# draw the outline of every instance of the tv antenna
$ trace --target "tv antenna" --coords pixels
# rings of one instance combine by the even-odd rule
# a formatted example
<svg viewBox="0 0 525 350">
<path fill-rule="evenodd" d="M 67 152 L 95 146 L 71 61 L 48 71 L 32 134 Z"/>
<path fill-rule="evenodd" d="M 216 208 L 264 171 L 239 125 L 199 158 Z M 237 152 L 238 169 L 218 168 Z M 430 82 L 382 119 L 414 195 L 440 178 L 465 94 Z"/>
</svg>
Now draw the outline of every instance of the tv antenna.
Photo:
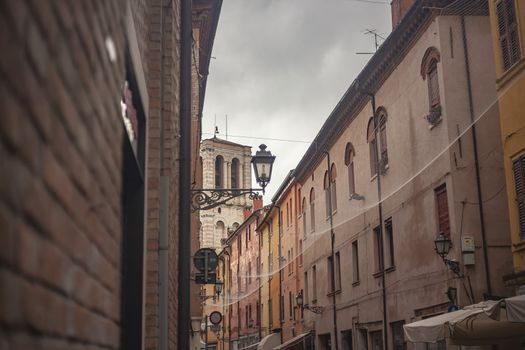
<svg viewBox="0 0 525 350">
<path fill-rule="evenodd" d="M 384 40 L 385 40 L 385 38 L 379 34 L 378 34 L 376 29 L 365 29 L 364 34 L 367 35 L 373 35 L 374 37 L 375 48 L 375 52 L 356 52 L 356 54 L 368 55 L 372 55 L 376 53 L 380 45 L 379 46 L 378 39 L 378 38 Z"/>
</svg>

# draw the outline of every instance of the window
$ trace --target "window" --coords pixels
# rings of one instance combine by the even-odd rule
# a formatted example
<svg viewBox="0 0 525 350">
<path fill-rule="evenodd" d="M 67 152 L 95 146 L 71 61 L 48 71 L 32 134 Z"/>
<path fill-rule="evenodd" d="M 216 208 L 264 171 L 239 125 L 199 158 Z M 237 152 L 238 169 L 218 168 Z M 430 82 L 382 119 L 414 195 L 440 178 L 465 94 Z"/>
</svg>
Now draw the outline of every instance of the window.
<svg viewBox="0 0 525 350">
<path fill-rule="evenodd" d="M 325 212 L 327 219 L 330 215 L 330 178 L 329 173 L 330 172 L 326 171 L 324 177 L 324 184 L 325 204 Z"/>
<path fill-rule="evenodd" d="M 313 232 L 315 231 L 315 193 L 313 187 L 310 192 L 310 226 L 310 231 Z"/>
<path fill-rule="evenodd" d="M 292 274 L 291 273 L 291 254 L 290 250 L 287 251 L 288 261 L 288 265 L 287 267 L 288 271 L 288 275 Z"/>
<path fill-rule="evenodd" d="M 434 47 L 429 47 L 426 51 L 423 57 L 421 65 L 421 75 L 423 80 L 427 80 L 428 94 L 429 104 L 429 108 L 431 112 L 440 105 L 440 99 L 438 78 L 438 74 L 437 65 L 440 61 L 440 55 L 438 50 Z M 439 117 L 439 115 L 435 117 Z"/>
<path fill-rule="evenodd" d="M 281 319 L 284 323 L 285 315 L 285 308 L 284 310 L 285 304 L 284 295 L 281 295 L 281 300 L 280 298 L 281 302 L 280 300 L 281 303 L 280 308 L 281 313 L 280 317 L 281 315 Z"/>
<path fill-rule="evenodd" d="M 239 159 L 235 158 L 232 160 L 231 167 L 231 188 L 234 189 L 240 188 L 240 164 Z"/>
<path fill-rule="evenodd" d="M 382 331 L 380 330 L 376 331 L 373 331 L 369 333 L 371 342 L 371 350 L 382 350 L 383 348 L 383 342 Z"/>
<path fill-rule="evenodd" d="M 305 294 L 305 290 L 304 292 L 302 288 L 300 292 L 304 297 L 303 302 L 306 303 L 307 303 L 306 300 L 307 300 Z M 300 318 L 303 319 L 304 315 L 304 310 L 301 306 L 300 311 Z M 307 283 L 307 281 L 305 278 L 305 283 Z M 306 274 L 305 272 L 305 276 L 306 278 Z"/>
<path fill-rule="evenodd" d="M 336 187 L 336 183 L 337 173 L 335 164 L 333 163 L 331 167 L 331 185 L 330 187 L 331 199 L 332 215 L 337 209 L 337 197 L 336 192 L 337 194 Z"/>
<path fill-rule="evenodd" d="M 298 260 L 299 266 L 302 266 L 303 262 L 303 256 L 302 241 L 303 240 L 299 239 L 299 250 L 298 254 L 299 254 Z"/>
<path fill-rule="evenodd" d="M 350 196 L 355 193 L 355 187 L 354 166 L 354 162 L 355 152 L 353 147 L 352 144 L 348 143 L 346 147 L 345 156 L 345 165 L 347 166 L 348 178 L 348 182 L 349 192 Z"/>
<path fill-rule="evenodd" d="M 447 195 L 446 184 L 441 185 L 443 186 L 438 187 L 435 191 L 437 206 L 437 212 L 438 228 L 439 232 L 450 238 L 451 234 L 450 230 L 450 226 L 448 206 L 448 200 Z"/>
<path fill-rule="evenodd" d="M 260 315 L 260 308 L 261 306 L 258 300 L 256 303 L 256 317 L 255 321 L 256 325 L 259 325 Z"/>
<path fill-rule="evenodd" d="M 383 264 L 381 252 L 382 248 L 381 226 L 377 226 L 379 227 L 374 228 L 373 232 L 374 236 L 375 258 L 375 263 L 376 273 L 381 272 L 382 272 L 384 267 Z"/>
<path fill-rule="evenodd" d="M 293 315 L 292 298 L 292 293 L 293 292 L 289 291 L 289 318 L 292 319 Z"/>
<path fill-rule="evenodd" d="M 397 321 L 399 322 L 395 322 L 391 323 L 392 336 L 393 344 L 393 349 L 396 350 L 406 350 L 407 346 L 406 339 L 405 341 L 403 326 L 406 323 L 403 321 Z"/>
<path fill-rule="evenodd" d="M 312 301 L 314 304 L 317 300 L 317 280 L 316 267 L 315 264 L 312 268 Z"/>
<path fill-rule="evenodd" d="M 353 275 L 353 281 L 354 283 L 359 282 L 359 266 L 358 247 L 358 242 L 357 240 L 353 242 L 352 243 L 352 255 Z"/>
<path fill-rule="evenodd" d="M 333 293 L 335 288 L 334 272 L 334 268 L 332 256 L 329 256 L 327 259 L 327 266 L 328 276 L 330 283 L 329 287 L 328 294 Z"/>
<path fill-rule="evenodd" d="M 239 256 L 243 255 L 242 254 L 242 236 L 243 235 L 239 234 L 238 239 L 238 244 Z"/>
<path fill-rule="evenodd" d="M 437 69 L 437 60 L 433 59 L 430 64 L 427 74 L 428 93 L 429 97 L 429 105 L 431 110 L 439 105 L 440 103 L 439 87 Z"/>
<path fill-rule="evenodd" d="M 248 262 L 248 270 L 247 283 L 250 284 L 251 284 L 251 262 Z"/>
<path fill-rule="evenodd" d="M 392 219 L 390 218 L 385 221 L 385 230 L 386 248 L 387 248 L 385 260 L 387 264 L 388 267 L 393 267 L 395 266 L 394 261 L 394 243 L 393 230 Z"/>
<path fill-rule="evenodd" d="M 525 240 L 525 154 L 523 154 L 512 162 L 515 184 L 516 202 L 518 214 L 518 224 L 519 230 L 520 240 Z"/>
<path fill-rule="evenodd" d="M 286 226 L 288 227 L 290 224 L 290 218 L 289 220 L 290 214 L 290 210 L 289 203 L 286 203 Z"/>
<path fill-rule="evenodd" d="M 386 128 L 387 116 L 385 108 L 380 107 L 377 112 L 379 121 L 379 128 L 378 132 L 379 132 L 380 159 L 380 166 L 386 166 L 388 163 L 387 137 L 386 132 Z"/>
<path fill-rule="evenodd" d="M 304 272 L 304 284 L 305 288 L 303 296 L 304 297 L 303 302 L 304 306 L 305 305 L 309 304 L 309 292 L 308 294 L 309 287 L 308 272 Z"/>
<path fill-rule="evenodd" d="M 290 263 L 291 269 L 291 273 L 293 273 L 294 269 L 294 262 L 295 258 L 293 248 L 291 248 L 291 258 Z"/>
<path fill-rule="evenodd" d="M 342 345 L 342 349 L 347 350 L 351 350 L 353 349 L 353 345 L 352 330 L 341 331 Z"/>
<path fill-rule="evenodd" d="M 341 269 L 340 252 L 336 252 L 335 255 L 335 289 L 336 291 L 340 291 L 341 289 Z"/>
<path fill-rule="evenodd" d="M 215 188 L 223 188 L 223 172 L 224 158 L 220 155 L 216 157 L 215 162 Z"/>
<path fill-rule="evenodd" d="M 518 62 L 521 56 L 518 30 L 514 0 L 501 0 L 496 5 L 496 12 L 498 24 L 498 29 L 501 53 L 502 53 L 502 57 L 503 71 L 507 70 L 517 62 Z"/>
<path fill-rule="evenodd" d="M 273 312 L 272 299 L 269 299 L 268 302 L 268 306 L 269 324 L 270 328 L 272 328 L 273 324 Z"/>
<path fill-rule="evenodd" d="M 303 233 L 303 237 L 306 237 L 306 202 L 306 198 L 303 198 L 302 205 L 302 215 Z"/>
<path fill-rule="evenodd" d="M 367 132 L 367 141 L 369 145 L 370 162 L 371 176 L 373 176 L 377 174 L 377 149 L 376 142 L 375 127 L 373 117 L 369 120 Z"/>
</svg>

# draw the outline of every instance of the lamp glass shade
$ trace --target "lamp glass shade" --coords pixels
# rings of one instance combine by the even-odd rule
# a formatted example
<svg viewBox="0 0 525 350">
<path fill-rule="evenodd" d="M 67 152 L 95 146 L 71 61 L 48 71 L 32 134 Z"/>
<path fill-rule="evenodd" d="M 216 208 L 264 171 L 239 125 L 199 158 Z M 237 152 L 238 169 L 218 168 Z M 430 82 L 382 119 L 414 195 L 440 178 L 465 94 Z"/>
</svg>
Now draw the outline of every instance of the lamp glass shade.
<svg viewBox="0 0 525 350">
<path fill-rule="evenodd" d="M 302 307 L 303 305 L 304 300 L 303 299 L 302 293 L 298 293 L 296 296 L 296 302 L 299 307 Z"/>
<path fill-rule="evenodd" d="M 252 162 L 255 175 L 257 183 L 258 183 L 264 188 L 270 180 L 272 172 L 273 165 L 275 158 L 271 153 L 271 152 L 266 150 L 267 146 L 262 144 L 258 147 L 260 148 L 252 158 L 251 162 Z"/>
<path fill-rule="evenodd" d="M 451 239 L 446 236 L 442 234 L 441 233 L 435 241 L 434 240 L 436 252 L 442 257 L 446 256 L 449 252 L 451 247 Z"/>
</svg>

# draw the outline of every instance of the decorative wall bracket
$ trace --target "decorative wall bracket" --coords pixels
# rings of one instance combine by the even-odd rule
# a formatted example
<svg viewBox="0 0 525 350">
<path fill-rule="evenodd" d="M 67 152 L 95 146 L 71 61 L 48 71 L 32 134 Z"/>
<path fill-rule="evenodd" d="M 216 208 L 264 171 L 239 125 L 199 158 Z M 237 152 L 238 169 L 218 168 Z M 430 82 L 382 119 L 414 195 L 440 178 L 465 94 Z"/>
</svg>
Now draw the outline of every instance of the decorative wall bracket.
<svg viewBox="0 0 525 350">
<path fill-rule="evenodd" d="M 256 192 L 264 192 L 264 189 L 191 189 L 192 197 L 191 206 L 193 212 L 200 210 L 209 210 L 225 203 L 234 198 L 247 195 L 250 200 L 258 199 L 262 196 Z"/>
<path fill-rule="evenodd" d="M 303 309 L 308 310 L 316 314 L 321 314 L 323 312 L 324 308 L 321 306 L 311 306 L 307 304 L 303 306 Z"/>
</svg>

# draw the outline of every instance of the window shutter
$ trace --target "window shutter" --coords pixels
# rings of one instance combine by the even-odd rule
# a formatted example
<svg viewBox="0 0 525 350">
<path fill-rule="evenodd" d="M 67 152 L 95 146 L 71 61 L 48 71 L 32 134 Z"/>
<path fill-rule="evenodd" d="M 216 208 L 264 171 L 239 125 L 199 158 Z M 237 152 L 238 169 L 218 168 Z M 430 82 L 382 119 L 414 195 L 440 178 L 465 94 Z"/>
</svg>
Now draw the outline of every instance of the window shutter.
<svg viewBox="0 0 525 350">
<path fill-rule="evenodd" d="M 507 70 L 520 59 L 521 55 L 517 23 L 516 20 L 516 14 L 514 0 L 502 0 L 496 4 L 496 12 L 498 23 L 498 28 L 500 39 L 500 45 L 502 56 L 503 69 Z"/>
<path fill-rule="evenodd" d="M 517 204 L 518 214 L 518 219 L 520 238 L 521 240 L 525 240 L 525 155 L 522 155 L 517 159 L 513 161 L 513 169 L 515 181 L 516 200 Z"/>
<path fill-rule="evenodd" d="M 439 231 L 448 237 L 450 237 L 450 224 L 449 219 L 448 202 L 447 195 L 446 186 L 442 186 L 436 190 L 437 207 L 438 215 L 438 223 Z"/>
<path fill-rule="evenodd" d="M 430 99 L 431 108 L 436 106 L 439 105 L 440 101 L 439 92 L 439 86 L 438 82 L 437 67 L 435 66 L 430 70 L 428 78 L 429 89 Z"/>
</svg>

